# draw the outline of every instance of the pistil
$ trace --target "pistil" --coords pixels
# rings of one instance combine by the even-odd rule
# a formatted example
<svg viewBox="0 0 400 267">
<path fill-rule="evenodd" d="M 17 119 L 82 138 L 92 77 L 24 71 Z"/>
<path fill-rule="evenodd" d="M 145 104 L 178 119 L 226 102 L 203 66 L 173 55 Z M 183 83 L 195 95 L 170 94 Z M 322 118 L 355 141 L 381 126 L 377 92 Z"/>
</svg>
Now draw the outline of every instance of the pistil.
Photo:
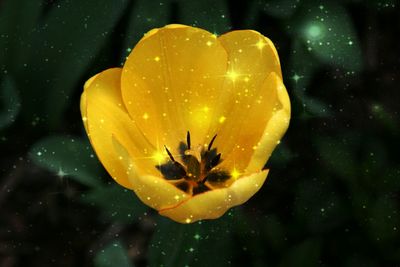
<svg viewBox="0 0 400 267">
<path fill-rule="evenodd" d="M 186 138 L 186 145 L 184 142 L 180 142 L 178 149 L 179 150 L 182 163 L 178 162 L 166 146 L 164 146 L 169 158 L 168 162 L 155 167 L 160 171 L 164 178 L 169 180 L 178 188 L 188 193 L 195 195 L 211 190 L 213 186 L 217 186 L 229 179 L 230 175 L 226 171 L 220 170 L 217 166 L 222 162 L 221 153 L 217 153 L 217 149 L 212 147 L 217 135 L 214 135 L 209 144 L 206 150 L 203 148 L 200 154 L 200 160 L 195 156 L 193 154 L 191 150 L 191 142 L 190 133 L 188 130 Z"/>
</svg>

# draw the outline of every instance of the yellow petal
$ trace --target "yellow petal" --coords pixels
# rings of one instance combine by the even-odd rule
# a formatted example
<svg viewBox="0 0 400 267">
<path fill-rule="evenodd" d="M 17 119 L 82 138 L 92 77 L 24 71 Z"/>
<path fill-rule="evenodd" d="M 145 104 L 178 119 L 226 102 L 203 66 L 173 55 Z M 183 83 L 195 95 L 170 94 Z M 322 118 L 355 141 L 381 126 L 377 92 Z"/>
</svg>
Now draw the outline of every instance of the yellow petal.
<svg viewBox="0 0 400 267">
<path fill-rule="evenodd" d="M 270 156 L 277 145 L 279 144 L 282 137 L 286 131 L 289 125 L 291 110 L 289 97 L 285 87 L 280 77 L 276 74 L 272 74 L 270 81 L 272 85 L 273 83 L 276 90 L 276 100 L 280 108 L 272 112 L 272 115 L 267 124 L 262 134 L 262 136 L 258 144 L 255 148 L 254 152 L 248 165 L 245 171 L 250 173 L 258 170 L 264 166 Z"/>
<path fill-rule="evenodd" d="M 88 134 L 87 117 L 87 107 L 86 92 L 84 91 L 81 96 L 80 101 L 80 107 L 82 119 L 84 126 L 85 129 Z"/>
<path fill-rule="evenodd" d="M 81 100 L 81 112 L 86 118 L 86 126 L 88 135 L 94 149 L 100 160 L 112 177 L 121 185 L 128 188 L 132 188 L 132 185 L 128 179 L 125 168 L 121 163 L 114 151 L 112 140 L 113 135 L 117 136 L 126 147 L 129 147 L 131 153 L 140 158 L 143 154 L 143 150 L 149 147 L 140 132 L 130 119 L 126 110 L 122 102 L 120 90 L 120 81 L 121 69 L 115 69 L 107 70 L 97 75 L 86 87 Z M 151 166 L 145 162 L 141 166 L 144 170 L 147 167 L 155 172 L 154 164 Z"/>
<path fill-rule="evenodd" d="M 247 175 L 261 170 L 272 151 L 286 130 L 290 117 L 290 104 L 286 90 L 279 76 L 271 72 L 258 89 L 252 91 L 244 92 L 240 95 L 235 96 L 237 103 L 231 104 L 226 120 L 218 130 L 219 138 L 216 142 L 216 146 L 220 151 L 224 160 L 220 166 L 232 171 L 236 171 L 240 175 Z M 257 163 L 254 160 L 249 168 L 248 165 L 254 153 L 256 153 Z M 267 134 L 270 138 L 261 139 Z M 279 110 L 284 110 L 283 114 Z M 270 124 L 275 126 L 267 126 Z M 279 123 L 280 127 L 276 127 Z"/>
<path fill-rule="evenodd" d="M 240 173 L 242 175 L 259 171 L 262 167 L 257 170 L 245 171 L 252 155 L 257 147 L 267 123 L 273 114 L 281 107 L 276 92 L 277 81 L 271 75 L 281 77 L 281 72 L 279 60 L 275 47 L 270 40 L 259 33 L 251 30 L 243 30 L 230 32 L 219 37 L 218 40 L 228 52 L 228 66 L 224 84 L 220 91 L 219 100 L 214 109 L 214 119 L 210 125 L 208 136 L 218 135 L 215 145 L 222 154 L 223 162 L 221 166 Z"/>
<path fill-rule="evenodd" d="M 132 185 L 134 191 L 139 198 L 147 205 L 157 210 L 168 208 L 174 206 L 190 197 L 190 196 L 159 176 L 147 175 L 141 175 L 138 170 L 138 166 L 134 162 L 126 147 L 125 148 L 117 138 L 113 138 L 113 142 L 115 153 L 119 155 L 120 161 L 123 165 L 129 180 Z"/>
<path fill-rule="evenodd" d="M 186 200 L 175 207 L 164 209 L 159 211 L 160 214 L 181 223 L 190 223 L 204 219 L 214 219 L 221 216 L 230 208 L 241 204 L 245 202 L 259 190 L 263 184 L 268 174 L 268 169 L 260 172 L 238 179 L 228 188 L 217 189 L 200 194 Z"/>
<path fill-rule="evenodd" d="M 96 74 L 87 80 L 84 85 L 84 90 L 81 96 L 80 104 L 80 108 L 82 117 L 82 120 L 86 131 L 88 134 L 87 117 L 87 107 L 86 92 L 85 90 L 87 89 L 97 76 L 99 74 Z"/>
<path fill-rule="evenodd" d="M 204 143 L 209 128 L 210 122 L 213 118 L 213 108 L 218 105 L 220 92 L 223 86 L 227 65 L 227 55 L 225 50 L 214 35 L 202 29 L 180 25 L 169 25 L 163 28 L 152 30 L 136 45 L 124 65 L 122 77 L 122 93 L 124 101 L 131 117 L 149 140 L 161 146 L 165 144 L 173 150 L 177 147 L 178 143 L 186 137 L 186 131 L 190 131 L 194 145 Z"/>
<path fill-rule="evenodd" d="M 238 80 L 242 80 L 249 76 L 248 85 L 254 84 L 256 86 L 263 82 L 263 81 L 271 72 L 275 72 L 282 78 L 279 58 L 276 49 L 271 40 L 256 31 L 250 30 L 238 30 L 229 32 L 218 37 L 218 40 L 226 50 L 228 54 L 229 71 L 233 71 L 237 76 L 228 76 L 228 78 L 235 78 Z"/>
</svg>

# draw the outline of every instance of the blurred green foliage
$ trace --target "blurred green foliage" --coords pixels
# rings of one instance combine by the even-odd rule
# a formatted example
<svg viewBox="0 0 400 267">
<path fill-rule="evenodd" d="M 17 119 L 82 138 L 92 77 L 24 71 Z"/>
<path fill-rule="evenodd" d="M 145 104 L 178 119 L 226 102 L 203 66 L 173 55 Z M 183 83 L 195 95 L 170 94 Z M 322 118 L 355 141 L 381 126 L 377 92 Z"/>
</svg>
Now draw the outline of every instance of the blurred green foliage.
<svg viewBox="0 0 400 267">
<path fill-rule="evenodd" d="M 2 0 L 0 4 L 0 126 L 1 164 L 0 191 L 0 265 L 10 262 L 20 266 L 83 266 L 395 266 L 400 265 L 400 164 L 398 158 L 399 136 L 398 89 L 399 79 L 397 37 L 400 32 L 399 9 L 397 1 L 326 1 L 274 0 L 230 1 L 226 0 L 202 1 L 172 0 L 150 1 L 143 0 L 83 1 Z M 181 225 L 160 216 L 140 202 L 133 192 L 116 185 L 103 170 L 85 136 L 79 112 L 79 99 L 84 81 L 101 70 L 121 65 L 138 40 L 149 30 L 170 23 L 184 23 L 204 28 L 219 35 L 231 29 L 250 28 L 260 31 L 274 42 L 280 55 L 284 79 L 292 101 L 292 120 L 288 133 L 267 164 L 271 170 L 267 182 L 259 193 L 245 205 L 231 210 L 220 219 L 187 225 Z M 56 221 L 53 209 L 61 210 L 65 217 Z M 119 232 L 109 232 L 108 225 L 118 226 Z M 81 219 L 92 216 L 92 220 L 88 222 Z M 38 185 L 48 184 L 43 190 Z M 71 242 L 70 235 L 78 237 Z"/>
<path fill-rule="evenodd" d="M 117 240 L 110 244 L 98 253 L 94 259 L 94 263 L 95 267 L 112 267 L 116 266 L 121 267 L 133 267 L 133 266 L 130 262 L 124 247 L 123 246 L 120 241 Z"/>
<path fill-rule="evenodd" d="M 91 146 L 87 141 L 80 138 L 73 138 L 65 136 L 51 136 L 39 141 L 31 148 L 30 156 L 36 164 L 53 172 L 61 176 L 65 176 L 68 175 L 84 185 L 95 187 L 101 185 L 100 174 L 100 164 L 95 156 Z"/>
<path fill-rule="evenodd" d="M 13 80 L 9 75 L 3 75 L 0 85 L 0 93 L 1 91 L 0 98 L 1 105 L 0 116 L 0 130 L 5 128 L 14 122 L 19 112 L 21 106 L 19 96 L 16 90 L 15 82 Z"/>
</svg>

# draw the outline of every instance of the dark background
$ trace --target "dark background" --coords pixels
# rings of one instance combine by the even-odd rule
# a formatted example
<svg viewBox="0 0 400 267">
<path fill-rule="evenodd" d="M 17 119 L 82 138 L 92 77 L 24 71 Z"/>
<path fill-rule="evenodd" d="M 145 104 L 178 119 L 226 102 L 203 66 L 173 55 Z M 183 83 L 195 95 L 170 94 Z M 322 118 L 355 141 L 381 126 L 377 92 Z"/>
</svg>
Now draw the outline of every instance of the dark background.
<svg viewBox="0 0 400 267">
<path fill-rule="evenodd" d="M 400 9 L 397 1 L 274 1 L 170 0 L 154 1 L 146 0 L 84 1 L 0 0 L 0 266 L 296 266 L 400 266 L 400 210 L 399 117 Z M 186 225 L 176 224 L 144 206 L 132 193 L 116 185 L 102 168 L 90 147 L 82 126 L 79 108 L 79 99 L 84 81 L 101 70 L 122 65 L 130 50 L 145 32 L 169 23 L 196 25 L 218 34 L 234 29 L 252 28 L 267 36 L 276 44 L 280 57 L 285 81 L 292 103 L 292 119 L 287 133 L 267 164 L 271 171 L 263 188 L 247 203 L 230 211 L 221 219 Z"/>
</svg>

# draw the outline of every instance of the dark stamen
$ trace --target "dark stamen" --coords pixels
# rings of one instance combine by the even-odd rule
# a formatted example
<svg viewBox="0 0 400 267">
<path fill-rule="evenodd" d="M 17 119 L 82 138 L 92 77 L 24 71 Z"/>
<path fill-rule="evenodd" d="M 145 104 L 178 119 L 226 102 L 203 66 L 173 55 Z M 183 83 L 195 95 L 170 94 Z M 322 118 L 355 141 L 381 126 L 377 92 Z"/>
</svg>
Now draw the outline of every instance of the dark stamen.
<svg viewBox="0 0 400 267">
<path fill-rule="evenodd" d="M 214 141 L 217 136 L 218 135 L 214 135 L 214 136 L 208 146 L 208 150 L 209 152 L 211 148 Z"/>
<path fill-rule="evenodd" d="M 185 192 L 188 192 L 189 188 L 189 184 L 185 181 L 179 183 L 177 183 L 176 186 L 177 187 L 181 190 Z"/>
<path fill-rule="evenodd" d="M 175 160 L 171 153 L 165 145 L 163 146 L 165 147 L 167 154 L 168 152 L 169 158 L 170 156 L 171 161 L 175 162 Z"/>
<path fill-rule="evenodd" d="M 190 152 L 191 146 L 191 139 L 190 132 L 187 130 L 186 143 L 182 141 L 178 145 L 179 158 L 177 162 L 174 157 L 165 144 L 164 147 L 170 159 L 166 163 L 155 166 L 161 173 L 166 180 L 173 180 L 174 185 L 181 190 L 192 195 L 196 195 L 213 189 L 214 186 L 221 187 L 232 176 L 224 170 L 217 167 L 221 162 L 221 153 L 217 153 L 217 148 L 212 148 L 217 135 L 214 135 L 211 139 L 207 149 L 202 148 L 200 152 L 200 158 L 198 158 Z"/>
<path fill-rule="evenodd" d="M 221 153 L 218 153 L 220 154 L 216 154 L 218 155 L 214 157 L 211 161 L 211 167 L 214 167 L 219 164 L 221 156 Z"/>
<path fill-rule="evenodd" d="M 190 133 L 191 132 L 187 131 L 187 145 L 189 151 L 191 148 L 191 146 Z"/>
<path fill-rule="evenodd" d="M 171 179 L 175 180 L 176 179 L 180 179 L 186 177 L 187 174 L 185 169 L 181 164 L 177 162 L 172 162 L 170 161 L 166 163 L 161 165 L 157 165 L 156 167 L 166 179 Z"/>
<path fill-rule="evenodd" d="M 214 164 L 218 158 L 216 159 L 215 159 L 217 156 L 217 149 L 215 148 L 210 149 L 212 150 L 203 150 L 201 154 L 201 159 L 205 164 L 205 171 L 207 172 L 217 165 L 218 164 Z"/>
<path fill-rule="evenodd" d="M 204 184 L 203 183 L 199 183 L 201 184 L 197 184 L 199 185 L 193 188 L 193 195 L 195 195 L 203 193 L 207 191 L 212 190 Z"/>
<path fill-rule="evenodd" d="M 204 184 L 206 181 L 211 182 L 217 183 L 224 182 L 230 178 L 230 176 L 227 172 L 223 171 L 212 171 L 208 173 L 208 174 L 203 181 Z"/>
</svg>

